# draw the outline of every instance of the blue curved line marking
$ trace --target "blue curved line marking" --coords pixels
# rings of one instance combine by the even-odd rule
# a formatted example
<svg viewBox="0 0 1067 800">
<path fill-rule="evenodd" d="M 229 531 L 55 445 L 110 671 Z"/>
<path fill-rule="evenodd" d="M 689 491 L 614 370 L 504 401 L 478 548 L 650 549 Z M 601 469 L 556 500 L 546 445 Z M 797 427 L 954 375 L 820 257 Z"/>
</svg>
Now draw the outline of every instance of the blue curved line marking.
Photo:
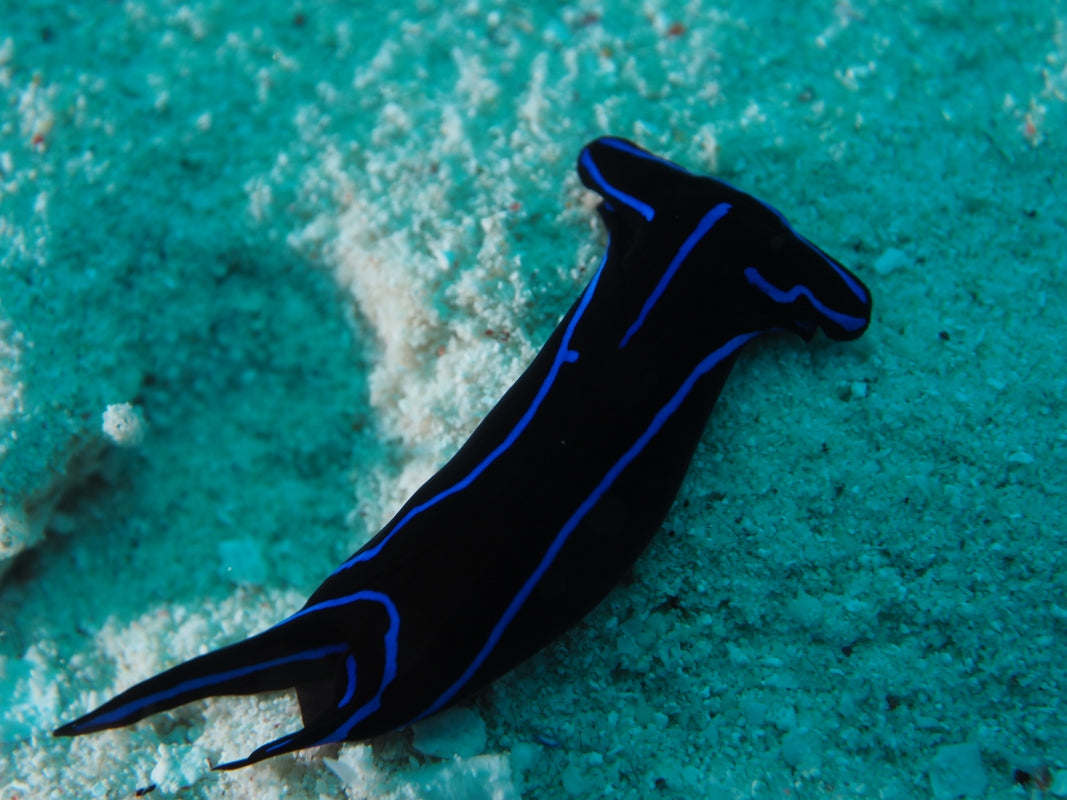
<svg viewBox="0 0 1067 800">
<path fill-rule="evenodd" d="M 818 254 L 834 271 L 848 287 L 851 292 L 865 305 L 869 302 L 869 295 L 853 276 L 839 266 L 820 249 L 798 232 L 794 228 L 787 218 L 775 207 L 758 198 L 753 198 L 769 211 L 787 228 L 790 233 Z M 627 142 L 613 137 L 603 137 L 599 141 L 603 144 L 636 157 L 662 165 L 685 174 L 692 174 L 681 166 L 648 152 L 636 148 Z M 591 159 L 585 162 L 585 152 L 583 152 L 583 162 L 597 180 L 599 184 L 607 190 L 614 190 L 591 166 Z M 712 178 L 716 181 L 739 193 L 745 194 L 728 182 L 717 178 Z M 653 219 L 650 215 L 646 219 Z"/>
<path fill-rule="evenodd" d="M 816 309 L 820 313 L 846 330 L 852 331 L 862 329 L 867 323 L 866 319 L 842 313 L 827 306 L 815 296 L 811 290 L 804 286 L 799 284 L 787 291 L 779 288 L 766 280 L 755 267 L 747 267 L 744 273 L 750 284 L 776 302 L 782 304 L 788 304 L 793 302 L 800 296 L 806 297 Z"/>
<path fill-rule="evenodd" d="M 735 336 L 703 359 L 692 371 L 672 397 L 657 413 L 647 428 L 621 457 L 610 468 L 595 488 L 565 523 L 553 540 L 537 567 L 525 582 L 493 628 L 486 642 L 465 671 L 443 694 L 413 721 L 429 716 L 447 705 L 470 680 L 496 646 L 506 630 L 533 590 L 549 568 L 572 533 L 614 483 L 626 467 L 637 457 L 684 401 L 699 379 L 732 355 L 743 345 L 765 331 L 759 330 Z"/>
<path fill-rule="evenodd" d="M 498 458 L 507 451 L 532 420 L 554 383 L 563 364 L 576 362 L 579 356 L 578 352 L 568 348 L 575 330 L 591 300 L 611 250 L 611 240 L 609 236 L 604 256 L 594 276 L 584 291 L 579 304 L 566 330 L 552 365 L 530 406 L 506 438 L 465 477 L 449 488 L 444 490 L 425 502 L 411 509 L 375 547 L 356 553 L 334 570 L 333 576 L 348 569 L 357 563 L 369 560 L 378 554 L 394 535 L 416 516 L 441 501 L 467 488 Z"/>
<path fill-rule="evenodd" d="M 593 179 L 603 190 L 607 194 L 615 198 L 636 211 L 649 222 L 655 217 L 655 211 L 651 206 L 636 198 L 623 192 L 615 187 L 603 177 L 587 149 L 583 149 L 580 158 L 581 163 L 590 174 Z"/>
<path fill-rule="evenodd" d="M 400 614 L 393 601 L 386 593 L 370 590 L 366 590 L 328 600 L 298 611 L 281 624 L 315 612 L 353 603 L 366 601 L 380 603 L 389 615 L 390 625 L 383 639 L 384 649 L 384 658 L 382 678 L 374 697 L 353 711 L 341 726 L 315 743 L 302 745 L 308 747 L 345 740 L 349 731 L 357 724 L 380 708 L 383 693 L 396 677 Z M 337 707 L 342 708 L 351 698 L 355 684 L 355 662 L 352 658 L 348 673 L 350 691 Z M 279 740 L 268 746 L 272 752 L 284 746 L 286 740 Z"/>
<path fill-rule="evenodd" d="M 674 275 L 694 248 L 719 220 L 723 218 L 731 209 L 731 204 L 723 202 L 718 204 L 706 213 L 682 245 L 662 275 L 656 286 L 647 299 L 638 316 L 626 332 L 619 345 L 620 349 L 624 347 L 645 321 L 648 314 L 663 294 Z"/>
<path fill-rule="evenodd" d="M 346 659 L 346 666 L 347 678 L 346 691 L 344 695 L 337 705 L 338 709 L 342 708 L 350 702 L 354 695 L 356 687 L 356 676 L 357 665 L 354 656 L 350 653 Z"/>
<path fill-rule="evenodd" d="M 136 714 L 146 707 L 169 701 L 186 693 L 192 692 L 230 680 L 293 662 L 307 660 L 315 660 L 347 650 L 347 645 L 339 644 L 315 648 L 268 661 L 212 674 L 184 681 L 172 687 L 132 701 L 104 714 L 92 718 L 91 723 L 94 728 L 101 724 L 106 725 Z"/>
<path fill-rule="evenodd" d="M 311 747 L 345 740 L 348 731 L 361 721 L 380 708 L 382 694 L 396 676 L 400 615 L 391 598 L 384 593 L 371 590 L 366 590 L 324 601 L 296 612 L 276 627 L 280 627 L 302 616 L 356 602 L 366 601 L 382 604 L 389 616 L 390 624 L 383 641 L 385 648 L 382 680 L 374 697 L 350 714 L 343 725 L 318 741 L 300 747 Z M 348 689 L 338 709 L 350 701 L 355 689 L 356 667 L 354 658 L 349 654 L 346 664 L 348 675 Z M 262 751 L 272 753 L 283 752 L 292 741 L 303 734 L 302 730 L 277 739 L 264 747 Z M 342 651 L 348 651 L 348 645 L 340 645 Z"/>
<path fill-rule="evenodd" d="M 839 266 L 818 247 L 814 245 L 808 240 L 789 226 L 791 233 L 806 244 L 824 260 L 836 273 L 843 281 L 862 304 L 867 305 L 869 302 L 869 295 L 853 276 Z"/>
<path fill-rule="evenodd" d="M 806 245 L 823 259 L 843 281 L 854 295 L 865 305 L 869 302 L 868 294 L 855 278 L 837 264 L 819 248 L 794 229 L 790 222 L 786 219 L 782 213 L 764 201 L 758 201 L 779 218 L 782 223 L 786 226 L 790 233 Z"/>
<path fill-rule="evenodd" d="M 652 153 L 635 147 L 626 141 L 615 137 L 601 137 L 598 141 L 602 144 L 609 146 L 615 149 L 669 168 L 674 171 L 689 175 L 693 174 L 679 165 Z"/>
</svg>

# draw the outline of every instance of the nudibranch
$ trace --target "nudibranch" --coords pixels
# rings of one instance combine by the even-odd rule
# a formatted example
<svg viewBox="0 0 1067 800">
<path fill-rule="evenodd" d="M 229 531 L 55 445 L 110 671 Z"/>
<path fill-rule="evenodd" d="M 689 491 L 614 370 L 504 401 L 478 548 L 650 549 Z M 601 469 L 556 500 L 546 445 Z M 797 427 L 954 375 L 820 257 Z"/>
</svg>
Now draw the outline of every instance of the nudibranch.
<svg viewBox="0 0 1067 800">
<path fill-rule="evenodd" d="M 818 328 L 834 340 L 855 340 L 870 324 L 871 296 L 858 277 L 795 231 L 775 208 L 714 178 L 696 175 L 621 138 L 603 137 L 582 149 L 577 166 L 582 183 L 603 197 L 598 209 L 608 232 L 606 251 L 594 275 L 528 368 L 449 461 L 417 491 L 382 530 L 336 569 L 296 613 L 258 635 L 182 663 L 131 688 L 54 733 L 63 737 L 119 727 L 204 697 L 295 688 L 305 726 L 217 769 L 234 769 L 277 755 L 328 743 L 366 739 L 425 718 L 485 686 L 567 630 L 600 601 L 638 557 L 668 513 L 725 379 L 743 346 L 765 332 L 792 331 L 809 340 Z"/>
</svg>

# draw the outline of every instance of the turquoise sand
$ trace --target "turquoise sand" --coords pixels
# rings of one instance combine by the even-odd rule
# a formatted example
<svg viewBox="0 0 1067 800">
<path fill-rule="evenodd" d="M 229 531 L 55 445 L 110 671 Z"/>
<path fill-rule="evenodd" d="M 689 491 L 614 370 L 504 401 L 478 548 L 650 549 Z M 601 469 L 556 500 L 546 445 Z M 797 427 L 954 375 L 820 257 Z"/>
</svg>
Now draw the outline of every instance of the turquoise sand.
<svg viewBox="0 0 1067 800">
<path fill-rule="evenodd" d="M 0 797 L 367 798 L 842 798 L 1067 797 L 1067 557 L 1063 511 L 1067 495 L 1065 141 L 1067 137 L 1067 13 L 1059 1 L 609 2 L 218 3 L 8 3 L 0 15 Z M 320 748 L 223 775 L 209 769 L 301 725 L 293 695 L 210 699 L 116 731 L 56 740 L 50 730 L 156 671 L 269 626 L 298 608 L 326 574 L 373 534 L 456 448 L 521 371 L 592 273 L 605 244 L 592 193 L 579 186 L 573 162 L 585 142 L 609 132 L 766 199 L 870 285 L 876 308 L 870 331 L 855 344 L 770 338 L 747 349 L 724 392 L 671 515 L 630 578 L 573 631 L 451 714 L 371 741 Z"/>
</svg>

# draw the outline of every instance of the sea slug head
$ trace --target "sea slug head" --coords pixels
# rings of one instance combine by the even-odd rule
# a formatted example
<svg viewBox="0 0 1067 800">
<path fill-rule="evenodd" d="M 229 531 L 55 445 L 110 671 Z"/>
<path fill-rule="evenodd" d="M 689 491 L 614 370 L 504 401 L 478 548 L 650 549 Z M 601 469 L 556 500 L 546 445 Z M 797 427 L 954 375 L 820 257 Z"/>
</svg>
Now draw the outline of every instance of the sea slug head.
<svg viewBox="0 0 1067 800">
<path fill-rule="evenodd" d="M 793 331 L 809 340 L 819 327 L 831 339 L 848 340 L 860 337 L 869 325 L 871 313 L 871 294 L 855 275 L 834 258 L 799 234 L 778 210 L 752 196 L 734 190 L 730 212 L 712 244 L 717 244 L 720 269 L 731 273 L 715 277 L 731 284 L 738 313 L 748 314 L 762 329 L 781 328 Z"/>
<path fill-rule="evenodd" d="M 634 306 L 619 315 L 632 321 L 622 338 L 624 345 L 637 336 L 662 341 L 679 335 L 703 343 L 746 332 L 786 329 L 809 339 L 818 327 L 835 340 L 858 338 L 870 323 L 870 293 L 852 273 L 793 229 L 784 216 L 770 205 L 718 179 L 694 174 L 625 140 L 606 136 L 587 145 L 578 159 L 578 172 L 584 184 L 605 198 L 599 210 L 610 233 L 608 258 L 616 264 L 627 300 Z"/>
</svg>

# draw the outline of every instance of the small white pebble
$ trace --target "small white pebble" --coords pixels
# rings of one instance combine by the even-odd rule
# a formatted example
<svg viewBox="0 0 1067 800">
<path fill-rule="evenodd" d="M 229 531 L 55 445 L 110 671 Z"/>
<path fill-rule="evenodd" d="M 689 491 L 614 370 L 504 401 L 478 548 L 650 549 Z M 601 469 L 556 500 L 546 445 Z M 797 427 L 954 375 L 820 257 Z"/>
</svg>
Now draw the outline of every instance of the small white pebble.
<svg viewBox="0 0 1067 800">
<path fill-rule="evenodd" d="M 377 791 L 378 775 L 373 763 L 371 748 L 367 745 L 344 745 L 336 759 L 324 758 L 323 761 L 345 786 L 347 797 L 372 797 Z"/>
<path fill-rule="evenodd" d="M 989 784 L 978 746 L 973 743 L 940 746 L 930 765 L 928 772 L 933 795 L 938 800 L 948 800 L 961 797 L 981 797 Z"/>
<path fill-rule="evenodd" d="M 589 781 L 576 764 L 572 763 L 565 768 L 562 773 L 562 781 L 564 789 L 568 795 L 575 797 L 582 797 L 587 796 L 590 788 Z"/>
<path fill-rule="evenodd" d="M 538 745 L 528 742 L 519 742 L 512 747 L 510 752 L 511 766 L 514 771 L 521 774 L 532 768 L 540 757 L 541 749 Z"/>
<path fill-rule="evenodd" d="M 328 757 L 324 757 L 323 761 L 326 765 L 339 779 L 347 787 L 357 786 L 360 781 L 360 777 L 357 771 L 345 763 Z"/>
<path fill-rule="evenodd" d="M 794 729 L 782 737 L 781 750 L 782 757 L 790 767 L 802 774 L 811 776 L 817 775 L 821 764 L 821 743 L 818 736 L 804 729 Z"/>
<path fill-rule="evenodd" d="M 464 758 L 469 758 L 481 754 L 486 744 L 486 727 L 484 722 L 476 712 L 468 708 L 458 707 L 443 711 L 413 725 L 413 747 L 420 753 L 440 758 L 447 758 L 457 755 Z"/>
<path fill-rule="evenodd" d="M 800 591 L 794 599 L 786 604 L 785 608 L 788 614 L 797 622 L 806 627 L 813 627 L 821 623 L 824 614 L 822 604 L 818 599 Z"/>
<path fill-rule="evenodd" d="M 765 721 L 768 709 L 766 704 L 750 698 L 746 698 L 741 701 L 740 707 L 742 712 L 750 726 L 757 727 L 762 726 Z"/>
<path fill-rule="evenodd" d="M 1061 769 L 1053 772 L 1053 778 L 1049 789 L 1049 793 L 1056 797 L 1067 797 L 1067 769 Z"/>
<path fill-rule="evenodd" d="M 734 666 L 745 666 L 749 664 L 751 660 L 745 652 L 736 646 L 727 641 L 726 646 L 729 658 L 731 662 Z"/>
<path fill-rule="evenodd" d="M 146 428 L 146 424 L 140 409 L 128 403 L 108 405 L 102 416 L 102 432 L 117 445 L 121 447 L 134 447 L 140 445 L 144 439 Z"/>
<path fill-rule="evenodd" d="M 909 265 L 913 261 L 907 254 L 896 248 L 888 248 L 876 261 L 874 265 L 874 269 L 877 274 L 883 276 L 888 275 L 905 266 Z"/>
</svg>

